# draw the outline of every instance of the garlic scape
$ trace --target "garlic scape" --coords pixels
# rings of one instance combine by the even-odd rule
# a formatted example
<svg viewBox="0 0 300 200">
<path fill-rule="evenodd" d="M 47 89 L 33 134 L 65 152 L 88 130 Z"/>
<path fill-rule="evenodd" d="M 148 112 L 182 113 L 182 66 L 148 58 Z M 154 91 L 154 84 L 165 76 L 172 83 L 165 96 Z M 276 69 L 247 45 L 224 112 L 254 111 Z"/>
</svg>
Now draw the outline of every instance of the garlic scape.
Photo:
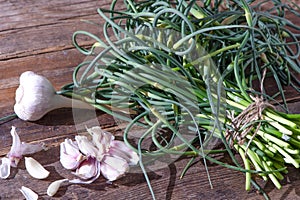
<svg viewBox="0 0 300 200">
<path fill-rule="evenodd" d="M 90 105 L 81 101 L 73 99 L 68 98 L 61 95 L 57 94 L 53 86 L 49 80 L 43 76 L 37 74 L 31 71 L 27 71 L 22 73 L 20 77 L 20 84 L 16 91 L 14 110 L 18 117 L 23 120 L 30 121 L 35 121 L 41 118 L 47 113 L 58 108 L 69 107 L 87 109 L 93 109 Z"/>
</svg>

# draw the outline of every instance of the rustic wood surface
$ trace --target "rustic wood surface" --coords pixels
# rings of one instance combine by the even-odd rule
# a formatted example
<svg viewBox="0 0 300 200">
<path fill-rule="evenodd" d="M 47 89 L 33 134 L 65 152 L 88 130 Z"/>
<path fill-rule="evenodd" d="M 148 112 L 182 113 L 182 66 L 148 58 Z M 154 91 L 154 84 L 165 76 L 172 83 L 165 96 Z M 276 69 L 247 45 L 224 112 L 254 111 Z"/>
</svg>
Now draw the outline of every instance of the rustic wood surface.
<svg viewBox="0 0 300 200">
<path fill-rule="evenodd" d="M 15 91 L 18 85 L 18 77 L 23 71 L 31 70 L 48 78 L 58 89 L 72 80 L 72 72 L 75 66 L 85 59 L 72 45 L 71 37 L 73 32 L 77 30 L 85 30 L 100 34 L 101 30 L 98 26 L 83 21 L 89 20 L 99 24 L 104 23 L 97 14 L 96 7 L 109 7 L 109 1 L 75 0 L 67 0 L 63 1 L 55 0 L 50 1 L 16 0 L 1 0 L 0 6 L 0 117 L 13 113 Z M 59 162 L 59 143 L 67 137 L 71 138 L 77 134 L 71 109 L 60 109 L 50 113 L 40 120 L 35 122 L 26 122 L 19 119 L 14 119 L 0 124 L 0 157 L 5 156 L 10 149 L 11 141 L 10 130 L 11 126 L 16 126 L 22 141 L 31 142 L 43 141 L 51 148 L 47 151 L 38 153 L 32 156 L 40 161 L 52 174 L 45 180 L 36 180 L 30 177 L 25 169 L 23 160 L 13 172 L 10 178 L 6 180 L 0 180 L 0 199 L 24 199 L 18 189 L 22 186 L 26 186 L 32 189 L 40 195 L 41 199 L 152 199 L 143 174 L 139 173 L 130 173 L 111 184 L 106 183 L 105 179 L 101 178 L 89 185 L 64 185 L 53 198 L 49 198 L 46 194 L 47 187 L 52 181 L 69 176 L 69 171 L 63 169 Z M 209 164 L 209 171 L 214 188 L 210 188 L 204 166 L 201 160 L 191 167 L 183 179 L 179 179 L 180 173 L 189 159 L 182 158 L 166 167 L 149 173 L 150 179 L 157 199 L 264 199 L 254 189 L 249 192 L 244 191 L 244 183 L 245 179 L 242 173 L 230 170 L 213 164 Z M 289 173 L 282 182 L 283 188 L 279 191 L 269 182 L 258 181 L 272 199 L 300 199 L 300 171 L 289 166 Z M 116 124 L 113 118 L 103 113 L 98 113 L 98 119 L 101 127 L 117 135 L 122 135 L 122 126 Z M 299 103 L 290 101 L 290 107 L 293 112 L 300 113 Z M 93 41 L 85 40 L 84 45 L 91 45 Z M 226 160 L 226 156 L 219 156 L 219 159 Z M 296 95 L 291 95 L 291 99 L 298 99 Z"/>
</svg>

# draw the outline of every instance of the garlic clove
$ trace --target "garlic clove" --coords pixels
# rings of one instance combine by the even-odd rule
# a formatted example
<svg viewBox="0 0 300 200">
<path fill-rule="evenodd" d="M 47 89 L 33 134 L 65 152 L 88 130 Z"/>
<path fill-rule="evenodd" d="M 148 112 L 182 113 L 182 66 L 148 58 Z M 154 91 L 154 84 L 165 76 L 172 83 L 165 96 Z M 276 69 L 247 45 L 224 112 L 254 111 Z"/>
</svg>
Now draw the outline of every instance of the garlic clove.
<svg viewBox="0 0 300 200">
<path fill-rule="evenodd" d="M 107 180 L 111 182 L 111 181 L 115 181 L 117 179 L 121 177 L 126 173 L 124 172 L 123 172 L 116 170 L 111 166 L 105 163 L 101 163 L 101 173 Z"/>
<path fill-rule="evenodd" d="M 67 179 L 60 179 L 62 180 L 57 180 L 51 183 L 48 187 L 47 191 L 47 195 L 52 197 L 53 196 L 56 194 L 60 187 L 62 183 L 66 182 L 67 181 L 69 180 Z"/>
<path fill-rule="evenodd" d="M 81 136 L 77 135 L 76 137 L 75 135 L 75 139 L 77 143 L 79 149 L 81 153 L 85 155 L 86 156 L 91 156 L 95 158 L 97 158 L 98 154 L 99 154 L 98 150 L 89 139 L 85 136 Z"/>
<path fill-rule="evenodd" d="M 80 153 L 77 143 L 72 141 L 71 139 L 65 139 L 65 141 L 60 144 L 60 161 L 64 168 L 69 169 L 76 169 L 79 165 L 85 158 L 85 156 L 82 156 L 84 155 Z"/>
<path fill-rule="evenodd" d="M 116 157 L 122 158 L 126 160 L 127 161 L 129 165 L 136 165 L 139 161 L 139 155 L 130 148 L 122 141 L 115 140 L 111 142 L 111 147 L 109 152 L 111 156 Z"/>
<path fill-rule="evenodd" d="M 100 166 L 100 162 L 97 162 L 96 165 L 97 171 L 94 177 L 91 178 L 87 180 L 85 180 L 78 178 L 80 179 L 75 179 L 69 180 L 70 183 L 79 184 L 90 184 L 96 180 L 97 179 L 98 179 L 101 173 Z"/>
<path fill-rule="evenodd" d="M 38 198 L 38 194 L 37 194 L 31 190 L 31 189 L 24 186 L 22 186 L 20 190 L 23 195 L 26 199 L 27 200 L 37 200 Z"/>
<path fill-rule="evenodd" d="M 34 159 L 30 157 L 25 157 L 25 165 L 26 169 L 31 176 L 37 179 L 44 179 L 48 177 L 50 173 L 50 172 L 45 169 L 39 162 Z"/>
<path fill-rule="evenodd" d="M 82 179 L 86 179 L 84 180 L 90 179 L 96 176 L 98 172 L 98 162 L 95 158 L 89 157 L 87 159 L 82 162 L 81 163 L 76 170 L 74 174 Z"/>
<path fill-rule="evenodd" d="M 7 179 L 9 177 L 10 173 L 11 162 L 9 158 L 5 157 L 4 157 L 0 160 L 2 160 L 2 162 L 0 166 L 0 178 L 3 179 Z"/>
<path fill-rule="evenodd" d="M 102 161 L 101 164 L 101 172 L 104 177 L 110 181 L 113 181 L 121 177 L 127 172 L 129 171 L 129 166 L 126 160 L 119 158 L 109 156 L 105 156 Z"/>
<path fill-rule="evenodd" d="M 87 131 L 92 135 L 92 140 L 95 145 L 99 150 L 99 153 L 102 154 L 107 153 L 108 149 L 109 150 L 111 142 L 113 141 L 115 137 L 110 133 L 108 132 L 103 131 L 100 126 L 94 126 L 96 127 L 88 128 L 87 127 Z"/>
</svg>

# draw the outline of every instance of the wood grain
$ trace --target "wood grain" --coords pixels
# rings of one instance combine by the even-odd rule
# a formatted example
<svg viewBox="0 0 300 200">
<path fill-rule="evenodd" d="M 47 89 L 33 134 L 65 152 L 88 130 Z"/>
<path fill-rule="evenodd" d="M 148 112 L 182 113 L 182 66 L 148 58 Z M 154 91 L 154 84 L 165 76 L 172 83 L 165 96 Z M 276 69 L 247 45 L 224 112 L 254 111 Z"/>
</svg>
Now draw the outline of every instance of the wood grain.
<svg viewBox="0 0 300 200">
<path fill-rule="evenodd" d="M 31 70 L 47 77 L 54 85 L 58 89 L 72 80 L 73 69 L 85 58 L 73 47 L 71 39 L 73 32 L 77 30 L 87 30 L 96 34 L 101 34 L 101 28 L 92 24 L 83 21 L 89 20 L 101 25 L 104 21 L 97 15 L 96 8 L 101 7 L 109 7 L 109 1 L 69 0 L 65 1 L 53 0 L 48 1 L 44 0 L 37 1 L 31 0 L 10 0 L 0 2 L 0 117 L 13 113 L 15 90 L 18 85 L 18 77 L 23 71 Z M 34 155 L 51 173 L 50 177 L 42 181 L 31 178 L 25 170 L 24 161 L 19 164 L 18 168 L 13 170 L 12 176 L 7 180 L 0 180 L 0 199 L 23 199 L 22 194 L 17 190 L 23 186 L 31 188 L 40 195 L 41 199 L 151 199 L 150 193 L 143 174 L 134 170 L 112 184 L 106 183 L 105 179 L 101 178 L 92 184 L 88 185 L 64 185 L 55 196 L 51 198 L 46 195 L 47 186 L 52 182 L 63 177 L 71 177 L 70 172 L 64 169 L 59 162 L 59 143 L 67 137 L 72 138 L 78 133 L 71 109 L 60 109 L 50 113 L 40 120 L 35 122 L 25 122 L 19 119 L 14 119 L 0 124 L 0 156 L 4 156 L 9 150 L 11 143 L 10 128 L 15 125 L 22 141 L 35 143 L 43 141 L 50 147 L 48 151 L 38 153 Z M 209 163 L 208 168 L 213 187 L 210 187 L 202 159 L 196 162 L 181 180 L 179 177 L 189 158 L 179 158 L 177 161 L 163 168 L 148 173 L 157 199 L 175 200 L 180 199 L 264 199 L 253 189 L 249 192 L 244 191 L 244 183 L 245 179 L 243 174 L 220 166 Z M 283 188 L 279 191 L 269 182 L 264 183 L 258 178 L 259 182 L 273 199 L 300 199 L 300 171 L 289 166 L 289 173 L 282 182 Z M 101 127 L 112 132 L 117 136 L 121 136 L 125 124 L 117 123 L 111 116 L 97 111 L 97 119 Z M 297 102 L 289 104 L 294 112 L 300 112 L 299 106 Z M 230 162 L 228 156 L 219 154 L 218 159 Z M 86 39 L 81 42 L 88 47 L 93 41 Z M 91 117 L 95 114 L 92 110 Z M 85 120 L 84 115 L 83 118 L 78 120 Z"/>
</svg>

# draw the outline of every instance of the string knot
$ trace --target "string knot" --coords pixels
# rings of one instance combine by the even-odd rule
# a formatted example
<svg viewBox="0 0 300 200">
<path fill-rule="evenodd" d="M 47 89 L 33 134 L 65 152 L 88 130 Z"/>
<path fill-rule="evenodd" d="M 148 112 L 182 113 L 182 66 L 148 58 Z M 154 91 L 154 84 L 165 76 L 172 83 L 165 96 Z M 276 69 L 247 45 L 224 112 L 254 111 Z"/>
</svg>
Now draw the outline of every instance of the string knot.
<svg viewBox="0 0 300 200">
<path fill-rule="evenodd" d="M 235 141 L 236 141 L 240 144 L 244 144 L 246 136 L 251 134 L 250 133 L 253 131 L 254 127 L 255 129 L 247 145 L 245 154 L 250 144 L 255 137 L 257 133 L 261 126 L 261 120 L 263 120 L 262 112 L 268 107 L 270 107 L 274 109 L 273 105 L 264 100 L 262 96 L 255 96 L 257 97 L 250 96 L 253 101 L 249 106 L 238 115 L 234 117 L 234 111 L 230 112 L 228 112 L 228 117 L 231 121 L 232 127 L 232 129 L 227 129 L 225 133 L 226 140 L 228 141 L 231 147 L 232 147 Z"/>
</svg>

